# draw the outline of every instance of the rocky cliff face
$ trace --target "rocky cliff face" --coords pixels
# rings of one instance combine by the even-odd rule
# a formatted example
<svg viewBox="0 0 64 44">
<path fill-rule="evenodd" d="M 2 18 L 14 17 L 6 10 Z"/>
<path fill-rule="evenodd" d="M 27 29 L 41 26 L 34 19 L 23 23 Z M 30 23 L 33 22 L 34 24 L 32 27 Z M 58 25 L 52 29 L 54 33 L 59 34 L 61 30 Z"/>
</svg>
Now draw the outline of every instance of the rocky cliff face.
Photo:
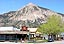
<svg viewBox="0 0 64 44">
<path fill-rule="evenodd" d="M 11 26 L 18 27 L 19 29 L 20 25 L 22 25 L 20 26 L 25 25 L 29 27 L 36 27 L 43 23 L 46 23 L 46 19 L 51 15 L 58 15 L 62 17 L 64 16 L 63 14 L 57 13 L 53 11 L 52 11 L 49 9 L 41 7 L 31 3 L 28 4 L 22 8 L 16 11 L 11 11 L 2 15 L 0 15 L 0 26 Z"/>
</svg>

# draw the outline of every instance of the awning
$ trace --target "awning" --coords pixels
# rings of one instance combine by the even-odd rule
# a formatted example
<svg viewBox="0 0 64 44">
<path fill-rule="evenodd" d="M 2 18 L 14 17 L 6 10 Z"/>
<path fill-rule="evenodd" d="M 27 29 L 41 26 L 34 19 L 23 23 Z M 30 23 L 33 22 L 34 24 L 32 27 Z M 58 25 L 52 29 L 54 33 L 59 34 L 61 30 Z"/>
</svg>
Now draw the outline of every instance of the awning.
<svg viewBox="0 0 64 44">
<path fill-rule="evenodd" d="M 37 31 L 36 34 L 42 34 L 42 33 Z"/>
<path fill-rule="evenodd" d="M 4 31 L 0 31 L 0 34 L 28 34 L 28 31 L 10 31 L 12 32 Z"/>
</svg>

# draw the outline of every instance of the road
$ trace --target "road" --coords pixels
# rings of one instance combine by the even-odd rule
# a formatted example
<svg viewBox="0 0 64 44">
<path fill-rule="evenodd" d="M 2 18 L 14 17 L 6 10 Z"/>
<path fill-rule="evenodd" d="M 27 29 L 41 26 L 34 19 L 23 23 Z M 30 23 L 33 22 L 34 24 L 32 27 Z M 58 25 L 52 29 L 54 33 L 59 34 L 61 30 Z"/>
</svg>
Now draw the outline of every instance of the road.
<svg viewBox="0 0 64 44">
<path fill-rule="evenodd" d="M 64 44 L 64 40 L 61 40 L 63 41 L 59 41 L 49 42 L 41 43 L 44 44 Z"/>
<path fill-rule="evenodd" d="M 26 43 L 16 42 L 18 43 L 12 42 L 0 42 L 0 44 L 64 44 L 64 40 L 60 41 L 57 41 L 51 42 L 39 43 Z"/>
</svg>

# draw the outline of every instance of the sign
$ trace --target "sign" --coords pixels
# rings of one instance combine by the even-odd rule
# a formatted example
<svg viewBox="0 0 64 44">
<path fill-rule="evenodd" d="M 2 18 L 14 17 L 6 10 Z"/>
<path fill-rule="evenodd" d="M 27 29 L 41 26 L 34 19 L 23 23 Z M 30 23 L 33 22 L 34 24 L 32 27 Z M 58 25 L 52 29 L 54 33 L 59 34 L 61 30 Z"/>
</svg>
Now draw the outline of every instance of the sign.
<svg viewBox="0 0 64 44">
<path fill-rule="evenodd" d="M 22 30 L 25 31 L 26 31 L 28 27 L 24 26 L 22 26 Z"/>
</svg>

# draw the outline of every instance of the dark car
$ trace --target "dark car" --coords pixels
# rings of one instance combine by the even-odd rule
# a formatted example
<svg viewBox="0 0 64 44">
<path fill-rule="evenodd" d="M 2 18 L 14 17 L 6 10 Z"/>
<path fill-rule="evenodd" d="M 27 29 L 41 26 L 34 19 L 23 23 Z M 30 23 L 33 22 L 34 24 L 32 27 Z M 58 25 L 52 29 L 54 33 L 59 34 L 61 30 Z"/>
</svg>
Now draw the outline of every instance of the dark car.
<svg viewBox="0 0 64 44">
<path fill-rule="evenodd" d="M 54 37 L 52 36 L 48 36 L 48 42 L 53 42 L 54 41 Z"/>
<path fill-rule="evenodd" d="M 52 38 L 48 38 L 48 42 L 53 42 L 55 40 Z"/>
</svg>

